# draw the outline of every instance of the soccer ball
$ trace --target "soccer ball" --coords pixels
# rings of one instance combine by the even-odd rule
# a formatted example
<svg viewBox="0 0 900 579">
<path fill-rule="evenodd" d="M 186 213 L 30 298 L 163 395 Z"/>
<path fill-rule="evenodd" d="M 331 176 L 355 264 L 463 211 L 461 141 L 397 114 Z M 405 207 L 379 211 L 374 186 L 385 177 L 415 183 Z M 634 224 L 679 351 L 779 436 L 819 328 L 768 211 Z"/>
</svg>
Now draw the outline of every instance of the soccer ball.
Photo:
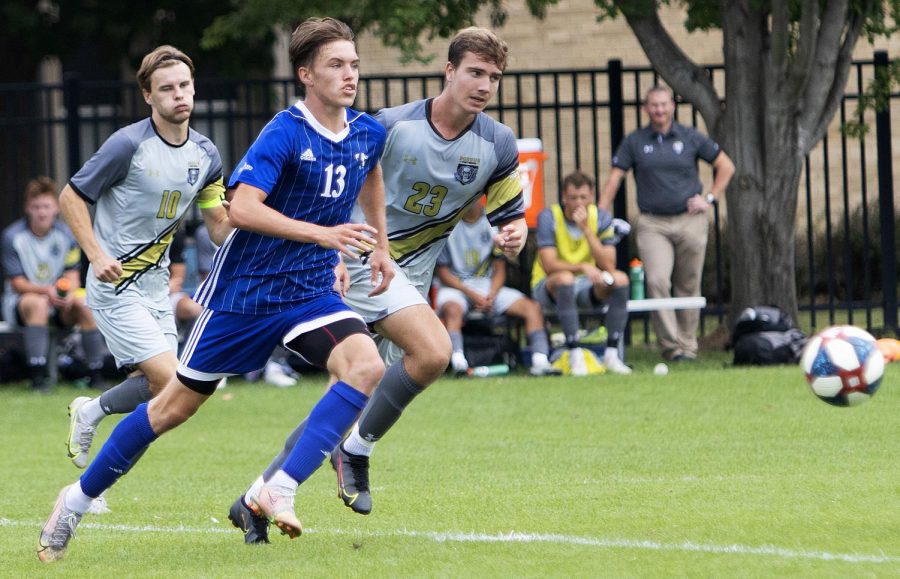
<svg viewBox="0 0 900 579">
<path fill-rule="evenodd" d="M 869 333 L 852 326 L 835 326 L 823 330 L 811 338 L 805 347 L 801 360 L 801 366 L 812 390 L 821 400 L 836 406 L 852 406 L 860 404 L 873 396 L 877 390 L 884 374 L 885 362 L 883 355 L 876 345 L 876 341 Z"/>
</svg>

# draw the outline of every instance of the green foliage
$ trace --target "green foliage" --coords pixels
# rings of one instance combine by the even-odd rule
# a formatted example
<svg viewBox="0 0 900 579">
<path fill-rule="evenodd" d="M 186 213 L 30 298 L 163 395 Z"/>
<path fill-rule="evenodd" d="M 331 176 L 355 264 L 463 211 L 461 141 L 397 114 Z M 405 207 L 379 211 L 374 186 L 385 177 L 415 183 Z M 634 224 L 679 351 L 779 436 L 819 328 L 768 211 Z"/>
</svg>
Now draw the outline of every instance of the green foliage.
<svg viewBox="0 0 900 579">
<path fill-rule="evenodd" d="M 895 59 L 889 63 L 886 69 L 879 68 L 875 70 L 875 78 L 871 80 L 857 102 L 855 113 L 857 118 L 861 119 L 867 110 L 872 110 L 879 112 L 886 110 L 890 103 L 890 97 L 894 87 L 900 86 L 900 59 Z M 842 125 L 842 130 L 849 138 L 862 138 L 868 133 L 870 126 L 866 123 L 854 120 L 846 122 Z"/>
<path fill-rule="evenodd" d="M 204 29 L 211 25 L 215 17 L 230 9 L 227 3 L 216 0 L 193 0 L 188 3 L 177 0 L 159 0 L 155 2 L 100 2 L 96 0 L 61 0 L 37 3 L 41 9 L 35 10 L 33 1 L 16 0 L 3 3 L 0 13 L 6 20 L 0 46 L 13 48 L 25 62 L 14 59 L 0 60 L 0 71 L 5 79 L 33 80 L 37 64 L 43 56 L 58 55 L 65 63 L 71 55 L 90 54 L 96 61 L 96 67 L 83 73 L 118 71 L 124 63 L 136 71 L 144 54 L 159 44 L 172 44 L 189 54 L 197 67 L 199 76 L 244 76 L 269 72 L 272 62 L 270 54 L 271 31 L 251 39 L 244 38 L 239 42 L 232 41 L 216 47 L 201 47 L 199 41 Z"/>
<path fill-rule="evenodd" d="M 187 425 L 159 439 L 135 468 L 108 493 L 111 514 L 85 517 L 65 559 L 51 568 L 38 563 L 34 553 L 39 530 L 59 489 L 80 475 L 65 456 L 66 404 L 79 392 L 67 387 L 48 397 L 35 396 L 19 385 L 0 388 L 0 403 L 5 410 L 0 477 L 0 558 L 5 576 L 130 577 L 248 577 L 281 576 L 344 577 L 800 577 L 895 576 L 900 573 L 899 495 L 900 463 L 896 459 L 896 417 L 900 409 L 897 368 L 889 367 L 881 391 L 866 406 L 836 409 L 813 398 L 798 367 L 731 368 L 728 353 L 705 356 L 695 363 L 673 365 L 665 378 L 651 374 L 659 356 L 647 349 L 628 349 L 637 373 L 629 377 L 559 378 L 504 377 L 499 379 L 441 380 L 414 403 L 371 458 L 375 511 L 368 518 L 351 513 L 335 496 L 334 474 L 326 465 L 301 487 L 296 509 L 307 531 L 293 542 L 273 532 L 272 545 L 248 548 L 226 519 L 227 508 L 280 447 L 284 437 L 321 394 L 325 377 L 305 377 L 300 387 L 281 389 L 235 381 L 213 397 Z M 115 422 L 111 418 L 101 425 L 98 440 L 105 439 Z"/>
<path fill-rule="evenodd" d="M 455 0 L 451 1 L 425 0 L 350 0 L 337 4 L 321 0 L 300 3 L 286 0 L 250 0 L 234 3 L 232 12 L 218 16 L 204 34 L 202 44 L 206 48 L 218 47 L 229 41 L 238 41 L 245 38 L 258 38 L 276 24 L 289 30 L 308 17 L 332 16 L 348 23 L 357 34 L 371 28 L 387 46 L 399 48 L 406 59 L 429 60 L 428 55 L 422 55 L 422 39 L 449 38 L 459 29 L 472 24 L 480 9 L 485 6 L 489 8 L 493 25 L 499 26 L 505 21 L 506 13 L 501 0 Z M 554 4 L 556 0 L 530 0 L 529 5 L 535 15 L 541 15 L 547 4 Z"/>
<path fill-rule="evenodd" d="M 722 25 L 721 2 L 716 0 L 595 0 L 595 4 L 601 11 L 600 20 L 616 18 L 622 13 L 640 16 L 649 16 L 661 7 L 674 5 L 684 9 L 687 15 L 684 25 L 688 31 L 719 29 Z M 848 7 L 848 17 L 865 19 L 864 31 L 870 43 L 877 37 L 889 37 L 900 28 L 900 0 L 850 0 Z M 799 23 L 806 3 L 802 0 L 788 0 L 789 21 L 795 25 Z M 760 10 L 766 14 L 771 12 L 771 8 L 766 0 L 751 0 L 749 3 L 754 11 Z M 795 27 L 791 29 L 796 34 L 800 30 Z M 542 0 L 531 0 L 538 3 Z"/>
</svg>

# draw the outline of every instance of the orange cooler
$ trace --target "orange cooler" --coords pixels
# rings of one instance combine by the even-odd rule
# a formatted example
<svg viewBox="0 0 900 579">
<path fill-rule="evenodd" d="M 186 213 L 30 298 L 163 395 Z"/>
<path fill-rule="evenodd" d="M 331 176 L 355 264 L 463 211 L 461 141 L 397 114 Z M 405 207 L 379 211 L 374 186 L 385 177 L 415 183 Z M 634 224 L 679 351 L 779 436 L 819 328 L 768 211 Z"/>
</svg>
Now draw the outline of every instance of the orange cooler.
<svg viewBox="0 0 900 579">
<path fill-rule="evenodd" d="M 536 228 L 538 216 L 544 206 L 543 177 L 543 164 L 547 156 L 542 149 L 542 141 L 538 138 L 526 138 L 516 140 L 519 154 L 519 176 L 523 192 L 526 222 L 530 228 Z"/>
</svg>

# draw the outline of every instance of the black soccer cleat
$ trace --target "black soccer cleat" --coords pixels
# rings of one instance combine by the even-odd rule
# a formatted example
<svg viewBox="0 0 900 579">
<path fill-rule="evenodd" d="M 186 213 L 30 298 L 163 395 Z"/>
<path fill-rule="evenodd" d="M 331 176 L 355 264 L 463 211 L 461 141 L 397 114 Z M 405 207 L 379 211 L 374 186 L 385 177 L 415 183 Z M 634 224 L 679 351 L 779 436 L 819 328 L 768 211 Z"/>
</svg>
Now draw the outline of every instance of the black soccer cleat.
<svg viewBox="0 0 900 579">
<path fill-rule="evenodd" d="M 233 504 L 230 509 L 228 517 L 234 526 L 242 531 L 245 536 L 245 543 L 249 545 L 262 544 L 267 544 L 270 542 L 268 538 L 269 522 L 267 518 L 257 515 L 245 504 L 244 495 L 241 495 Z"/>
<path fill-rule="evenodd" d="M 367 515 L 372 511 L 372 500 L 369 488 L 369 457 L 350 454 L 345 452 L 339 444 L 331 454 L 331 463 L 337 475 L 338 483 L 338 495 L 343 501 L 345 505 L 357 513 Z"/>
</svg>

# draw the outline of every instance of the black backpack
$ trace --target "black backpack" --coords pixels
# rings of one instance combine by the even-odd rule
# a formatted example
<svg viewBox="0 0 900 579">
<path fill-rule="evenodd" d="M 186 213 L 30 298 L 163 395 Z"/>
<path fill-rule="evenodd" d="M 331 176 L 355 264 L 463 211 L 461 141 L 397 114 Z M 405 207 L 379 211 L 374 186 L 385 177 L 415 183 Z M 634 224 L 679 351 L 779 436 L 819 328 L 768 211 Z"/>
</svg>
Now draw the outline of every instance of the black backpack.
<svg viewBox="0 0 900 579">
<path fill-rule="evenodd" d="M 804 333 L 794 327 L 793 321 L 789 315 L 775 306 L 759 306 L 745 309 L 738 318 L 732 336 L 731 343 L 734 350 L 734 365 L 763 365 L 797 363 L 808 338 Z"/>
</svg>

